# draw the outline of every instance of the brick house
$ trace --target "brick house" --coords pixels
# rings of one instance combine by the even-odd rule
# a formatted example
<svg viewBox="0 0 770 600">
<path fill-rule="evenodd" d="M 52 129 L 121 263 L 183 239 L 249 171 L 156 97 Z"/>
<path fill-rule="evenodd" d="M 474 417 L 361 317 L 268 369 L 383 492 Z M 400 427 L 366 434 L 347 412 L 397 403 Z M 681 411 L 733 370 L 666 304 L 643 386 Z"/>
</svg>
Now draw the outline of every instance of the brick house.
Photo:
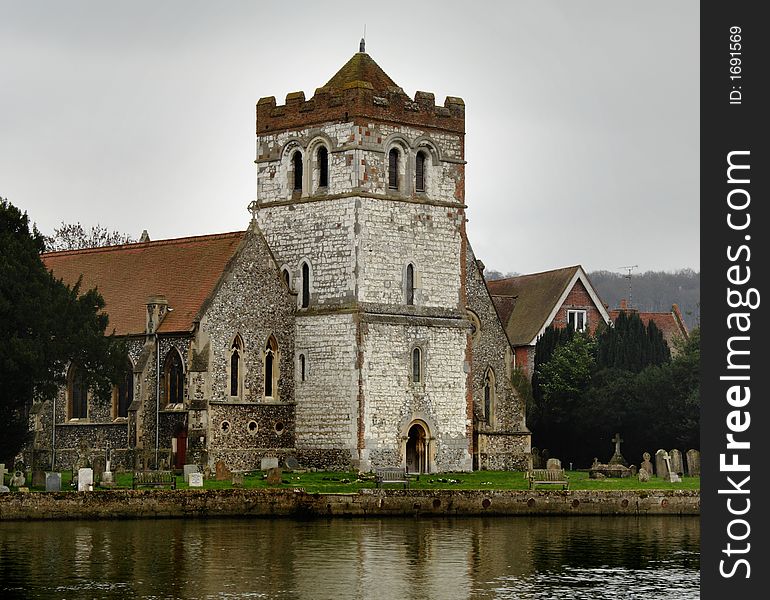
<svg viewBox="0 0 770 600">
<path fill-rule="evenodd" d="M 531 438 L 525 424 L 524 404 L 513 391 L 510 376 L 514 354 L 465 234 L 464 157 L 465 105 L 460 98 L 448 97 L 441 107 L 427 91 L 408 97 L 362 48 L 310 100 L 301 92 L 289 93 L 283 106 L 272 97 L 259 99 L 256 108 L 257 199 L 248 206 L 252 216 L 247 231 L 43 255 L 47 267 L 70 284 L 82 276 L 84 287 L 98 286 L 116 334 L 128 341 L 130 359 L 123 382 L 114 389 L 112 402 L 94 398 L 81 385 L 75 364 L 56 402 L 35 407 L 35 464 L 42 465 L 55 454 L 55 467 L 71 466 L 84 445 L 96 453 L 110 448 L 113 463 L 121 467 L 225 463 L 232 469 L 256 469 L 262 457 L 296 457 L 303 466 L 370 469 L 380 466 L 403 466 L 413 472 L 458 471 L 481 467 L 520 469 L 528 465 Z"/>
<path fill-rule="evenodd" d="M 689 336 L 689 332 L 678 305 L 674 303 L 670 312 L 640 312 L 639 309 L 628 307 L 627 300 L 623 299 L 620 303 L 620 307 L 610 311 L 610 316 L 613 322 L 614 322 L 621 312 L 634 313 L 638 314 L 646 327 L 652 321 L 662 333 L 673 356 L 677 355 L 677 340 L 681 339 L 687 340 Z"/>
<path fill-rule="evenodd" d="M 537 340 L 548 326 L 563 327 L 570 326 L 581 331 L 595 332 L 596 328 L 610 323 L 610 316 L 582 266 L 576 265 L 548 271 L 489 281 L 488 287 L 515 352 L 515 365 L 522 368 L 531 378 L 534 366 L 534 353 Z"/>
</svg>

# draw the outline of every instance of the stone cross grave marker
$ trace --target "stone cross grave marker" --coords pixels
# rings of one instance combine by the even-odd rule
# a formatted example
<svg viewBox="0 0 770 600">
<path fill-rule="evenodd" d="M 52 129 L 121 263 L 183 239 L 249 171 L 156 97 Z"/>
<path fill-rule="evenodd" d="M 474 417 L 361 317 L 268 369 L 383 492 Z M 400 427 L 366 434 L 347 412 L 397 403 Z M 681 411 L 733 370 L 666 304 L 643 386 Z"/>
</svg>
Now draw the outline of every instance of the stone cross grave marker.
<svg viewBox="0 0 770 600">
<path fill-rule="evenodd" d="M 672 470 L 671 462 L 671 458 L 668 453 L 664 453 L 663 458 L 665 462 L 668 473 L 667 480 L 673 483 L 681 482 L 681 478 L 679 476 L 676 472 Z"/>
<path fill-rule="evenodd" d="M 78 471 L 78 492 L 87 491 L 93 491 L 93 469 L 89 468 L 79 468 Z"/>
<path fill-rule="evenodd" d="M 5 475 L 10 471 L 6 470 L 5 465 L 4 463 L 0 463 L 0 485 L 4 485 L 4 479 Z"/>
<path fill-rule="evenodd" d="M 655 455 L 656 462 L 655 463 L 655 469 L 657 476 L 661 479 L 667 479 L 668 469 L 665 461 L 663 457 L 666 455 L 666 451 L 660 448 Z"/>
<path fill-rule="evenodd" d="M 10 487 L 17 487 L 17 488 L 25 486 L 26 479 L 22 471 L 16 471 L 12 477 L 9 483 Z"/>
<path fill-rule="evenodd" d="M 61 473 L 55 472 L 47 472 L 45 484 L 47 492 L 57 492 L 61 491 Z"/>
<path fill-rule="evenodd" d="M 672 471 L 680 476 L 684 474 L 684 471 L 681 451 L 677 449 L 674 449 L 669 452 L 669 456 L 671 457 L 671 467 Z"/>
<path fill-rule="evenodd" d="M 614 453 L 609 462 L 610 465 L 617 464 L 625 466 L 628 465 L 621 453 L 620 449 L 620 445 L 624 440 L 621 438 L 619 433 L 616 433 L 611 441 L 615 443 L 615 448 Z"/>
<path fill-rule="evenodd" d="M 694 449 L 689 449 L 686 454 L 687 466 L 687 471 L 690 476 L 696 477 L 700 477 L 700 455 L 699 451 Z"/>
<path fill-rule="evenodd" d="M 203 474 L 199 472 L 192 472 L 187 475 L 189 487 L 203 487 Z"/>
</svg>

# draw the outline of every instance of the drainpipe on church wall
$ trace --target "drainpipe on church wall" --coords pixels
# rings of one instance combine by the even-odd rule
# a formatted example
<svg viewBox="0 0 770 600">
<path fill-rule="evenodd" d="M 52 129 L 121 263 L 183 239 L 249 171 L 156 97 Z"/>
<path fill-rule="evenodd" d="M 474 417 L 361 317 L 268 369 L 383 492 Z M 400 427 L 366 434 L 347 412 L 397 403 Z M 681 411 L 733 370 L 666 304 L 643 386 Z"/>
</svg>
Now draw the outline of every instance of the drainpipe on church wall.
<svg viewBox="0 0 770 600">
<path fill-rule="evenodd" d="M 155 465 L 156 471 L 159 467 L 158 457 L 159 453 L 159 404 L 160 382 L 160 366 L 159 343 L 159 338 L 157 333 L 155 333 L 156 370 L 156 420 L 155 443 Z"/>
<path fill-rule="evenodd" d="M 52 454 L 51 471 L 55 471 L 55 450 L 56 438 L 55 434 L 56 424 L 56 394 L 53 398 L 52 419 Z"/>
</svg>

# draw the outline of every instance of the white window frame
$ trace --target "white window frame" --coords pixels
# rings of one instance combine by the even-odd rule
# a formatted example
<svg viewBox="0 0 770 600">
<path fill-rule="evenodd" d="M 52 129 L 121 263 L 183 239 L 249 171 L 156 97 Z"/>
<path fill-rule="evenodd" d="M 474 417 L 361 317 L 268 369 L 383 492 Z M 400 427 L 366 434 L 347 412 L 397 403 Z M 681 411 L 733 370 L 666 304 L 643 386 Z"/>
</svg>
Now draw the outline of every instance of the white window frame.
<svg viewBox="0 0 770 600">
<path fill-rule="evenodd" d="M 576 331 L 583 332 L 587 329 L 587 309 L 567 309 L 567 322 L 568 326 L 572 326 Z M 582 315 L 582 327 L 578 328 L 577 326 L 578 320 L 577 315 Z M 571 320 L 572 315 L 575 315 L 574 321 Z M 573 321 L 576 324 L 573 327 Z"/>
</svg>

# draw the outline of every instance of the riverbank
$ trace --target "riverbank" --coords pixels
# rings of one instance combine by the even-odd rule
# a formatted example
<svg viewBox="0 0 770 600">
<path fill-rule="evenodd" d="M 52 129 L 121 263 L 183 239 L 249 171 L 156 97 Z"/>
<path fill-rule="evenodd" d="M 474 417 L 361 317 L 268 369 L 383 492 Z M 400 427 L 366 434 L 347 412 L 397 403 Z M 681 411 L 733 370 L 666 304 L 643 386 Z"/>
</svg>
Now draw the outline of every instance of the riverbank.
<svg viewBox="0 0 770 600">
<path fill-rule="evenodd" d="M 379 490 L 365 489 L 355 493 L 308 493 L 302 490 L 229 489 L 223 490 L 159 490 L 113 490 L 76 493 L 17 493 L 0 495 L 0 521 L 17 520 L 63 520 L 228 517 L 257 517 L 319 518 L 330 517 L 539 515 L 700 515 L 700 492 L 693 490 L 535 490 Z"/>
</svg>

